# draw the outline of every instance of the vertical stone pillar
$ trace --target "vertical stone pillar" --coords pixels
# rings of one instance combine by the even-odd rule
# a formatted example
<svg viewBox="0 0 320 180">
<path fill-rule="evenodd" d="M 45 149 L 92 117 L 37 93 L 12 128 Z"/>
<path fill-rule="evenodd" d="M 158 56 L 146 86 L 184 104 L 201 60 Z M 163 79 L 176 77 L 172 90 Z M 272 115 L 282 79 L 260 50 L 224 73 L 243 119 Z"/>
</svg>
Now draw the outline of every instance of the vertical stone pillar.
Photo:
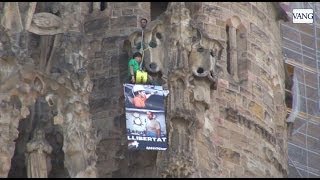
<svg viewBox="0 0 320 180">
<path fill-rule="evenodd" d="M 231 73 L 233 77 L 237 82 L 238 79 L 238 68 L 237 47 L 237 43 L 236 38 L 237 40 L 236 34 L 236 30 L 237 30 L 233 25 L 229 26 L 229 35 L 230 47 L 231 69 Z"/>
</svg>

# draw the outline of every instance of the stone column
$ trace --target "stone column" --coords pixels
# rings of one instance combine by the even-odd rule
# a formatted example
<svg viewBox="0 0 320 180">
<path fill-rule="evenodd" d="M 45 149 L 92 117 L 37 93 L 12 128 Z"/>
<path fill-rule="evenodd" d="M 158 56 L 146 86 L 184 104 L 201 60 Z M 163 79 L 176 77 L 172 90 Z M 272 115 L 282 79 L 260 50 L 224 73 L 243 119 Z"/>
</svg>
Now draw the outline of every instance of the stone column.
<svg viewBox="0 0 320 180">
<path fill-rule="evenodd" d="M 238 72 L 237 49 L 236 32 L 236 28 L 231 25 L 230 27 L 229 25 L 229 33 L 230 49 L 231 66 L 231 68 L 230 70 L 233 77 L 237 82 L 238 78 Z"/>
</svg>

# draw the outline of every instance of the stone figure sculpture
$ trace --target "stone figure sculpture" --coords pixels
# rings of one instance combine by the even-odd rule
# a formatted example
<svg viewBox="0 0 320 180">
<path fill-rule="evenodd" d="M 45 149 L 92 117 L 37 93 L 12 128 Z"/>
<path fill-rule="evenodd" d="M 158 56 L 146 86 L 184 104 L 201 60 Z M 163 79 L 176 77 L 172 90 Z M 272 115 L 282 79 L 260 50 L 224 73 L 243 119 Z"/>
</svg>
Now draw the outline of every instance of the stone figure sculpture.
<svg viewBox="0 0 320 180">
<path fill-rule="evenodd" d="M 28 178 L 47 178 L 49 173 L 51 169 L 51 160 L 49 155 L 50 155 L 52 151 L 52 147 L 50 145 L 45 139 L 45 135 L 43 130 L 39 129 L 38 128 L 35 132 L 33 139 L 28 143 L 27 144 L 27 158 L 26 156 L 27 162 L 27 174 Z"/>
<path fill-rule="evenodd" d="M 195 170 L 197 158 L 194 152 L 195 135 L 200 131 L 204 124 L 205 114 L 207 114 L 211 105 L 211 99 L 210 94 L 217 81 L 219 75 L 218 71 L 219 69 L 218 65 L 223 47 L 220 41 L 209 36 L 202 27 L 196 24 L 190 14 L 190 9 L 186 8 L 184 3 L 170 3 L 163 15 L 159 16 L 157 20 L 150 22 L 144 33 L 144 43 L 147 45 L 144 58 L 146 70 L 156 76 L 161 77 L 163 87 L 175 95 L 167 97 L 167 116 L 169 123 L 169 136 L 172 137 L 168 143 L 173 149 L 158 154 L 159 161 L 158 172 L 162 177 L 190 177 Z M 137 31 L 129 35 L 126 47 L 129 54 L 135 52 L 140 42 L 141 34 Z"/>
<path fill-rule="evenodd" d="M 14 154 L 19 133 L 18 128 L 20 120 L 26 117 L 30 113 L 28 109 L 40 96 L 47 97 L 50 108 L 57 110 L 58 114 L 54 118 L 54 123 L 62 127 L 64 139 L 63 143 L 65 156 L 64 165 L 70 177 L 97 177 L 95 166 L 96 161 L 95 148 L 96 144 L 91 121 L 89 117 L 89 96 L 93 86 L 86 68 L 87 52 L 81 51 L 81 47 L 87 47 L 87 42 L 80 33 L 74 32 L 66 34 L 70 30 L 64 26 L 70 24 L 66 20 L 70 16 L 68 8 L 76 5 L 55 3 L 51 4 L 33 2 L 29 3 L 6 2 L 0 4 L 1 13 L 0 22 L 0 81 L 1 85 L 0 90 L 0 108 L 1 114 L 0 119 L 1 129 L 7 130 L 0 135 L 0 144 L 6 144 L 0 148 L 0 177 L 7 177 L 12 165 L 11 159 Z M 27 145 L 26 164 L 29 177 L 48 177 L 51 168 L 49 156 L 52 150 L 49 144 L 45 141 L 43 132 L 37 130 L 34 137 Z M 84 132 L 79 135 L 69 131 L 71 126 L 79 132 Z M 80 3 L 80 7 L 85 4 Z M 58 70 L 54 69 L 58 65 Z M 66 62 L 65 64 L 59 62 Z"/>
</svg>

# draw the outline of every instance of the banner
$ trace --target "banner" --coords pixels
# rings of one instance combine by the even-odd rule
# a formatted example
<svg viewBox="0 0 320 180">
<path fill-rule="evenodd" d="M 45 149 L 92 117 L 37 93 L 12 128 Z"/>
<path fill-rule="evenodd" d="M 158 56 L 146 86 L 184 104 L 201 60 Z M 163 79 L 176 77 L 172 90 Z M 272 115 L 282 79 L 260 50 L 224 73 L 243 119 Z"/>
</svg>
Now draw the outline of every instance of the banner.
<svg viewBox="0 0 320 180">
<path fill-rule="evenodd" d="M 164 97 L 167 96 L 168 92 L 163 90 L 162 86 L 147 85 L 135 84 L 124 84 L 125 105 L 126 117 L 127 138 L 128 142 L 128 148 L 134 150 L 132 149 L 153 150 L 166 150 L 168 145 L 167 144 L 167 134 L 166 129 L 165 116 Z"/>
</svg>

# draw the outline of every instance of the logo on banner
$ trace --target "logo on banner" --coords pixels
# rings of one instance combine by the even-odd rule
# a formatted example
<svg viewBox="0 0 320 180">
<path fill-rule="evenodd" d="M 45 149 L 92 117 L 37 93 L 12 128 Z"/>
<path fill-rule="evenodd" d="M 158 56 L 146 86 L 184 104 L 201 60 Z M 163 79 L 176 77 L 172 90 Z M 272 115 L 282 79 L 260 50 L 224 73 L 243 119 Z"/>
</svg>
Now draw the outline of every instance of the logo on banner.
<svg viewBox="0 0 320 180">
<path fill-rule="evenodd" d="M 313 13 L 313 9 L 293 9 L 293 23 L 313 23 L 313 17 L 314 17 Z"/>
</svg>

